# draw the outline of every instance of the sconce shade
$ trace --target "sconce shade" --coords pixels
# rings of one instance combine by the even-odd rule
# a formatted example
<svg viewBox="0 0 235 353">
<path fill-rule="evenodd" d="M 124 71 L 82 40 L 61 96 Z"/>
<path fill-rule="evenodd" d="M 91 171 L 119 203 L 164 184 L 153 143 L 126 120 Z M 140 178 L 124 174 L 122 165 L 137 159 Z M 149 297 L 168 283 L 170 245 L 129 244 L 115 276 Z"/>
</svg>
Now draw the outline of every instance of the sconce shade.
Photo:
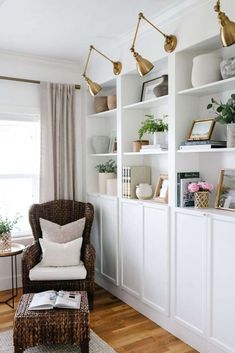
<svg viewBox="0 0 235 353">
<path fill-rule="evenodd" d="M 85 77 L 85 79 L 87 83 L 89 90 L 90 94 L 93 96 L 97 95 L 101 90 L 103 88 L 97 83 L 92 81 L 87 77 Z"/>
<path fill-rule="evenodd" d="M 221 26 L 222 24 L 220 35 L 221 33 L 221 38 L 223 45 L 224 46 L 226 47 L 235 44 L 235 23 L 229 20 L 229 19 L 226 15 L 225 18 L 222 22 L 221 20 Z"/>
<path fill-rule="evenodd" d="M 118 61 L 119 62 L 113 62 L 113 72 L 115 75 L 119 75 L 121 73 L 122 67 L 122 63 Z"/>
<path fill-rule="evenodd" d="M 140 75 L 143 76 L 147 74 L 152 70 L 154 66 L 151 62 L 144 58 L 136 52 L 133 53 L 133 54 L 136 60 L 137 64 L 137 69 Z"/>
</svg>

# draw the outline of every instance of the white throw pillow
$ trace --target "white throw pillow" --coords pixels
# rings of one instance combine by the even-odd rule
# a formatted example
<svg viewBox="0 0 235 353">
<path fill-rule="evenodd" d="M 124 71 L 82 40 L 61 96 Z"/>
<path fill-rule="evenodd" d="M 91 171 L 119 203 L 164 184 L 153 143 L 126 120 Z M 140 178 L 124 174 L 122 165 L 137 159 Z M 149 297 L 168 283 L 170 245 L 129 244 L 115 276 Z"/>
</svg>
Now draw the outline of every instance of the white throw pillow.
<svg viewBox="0 0 235 353">
<path fill-rule="evenodd" d="M 73 240 L 78 239 L 76 238 L 82 237 L 85 225 L 86 218 L 85 217 L 76 221 L 60 226 L 60 225 L 44 219 L 40 218 L 40 224 L 42 232 L 43 239 L 46 239 L 53 242 L 60 243 L 66 243 Z"/>
<path fill-rule="evenodd" d="M 55 266 L 60 267 L 71 266 L 75 266 L 79 265 L 80 261 L 80 257 L 81 249 L 83 238 L 79 238 L 75 240 L 65 243 L 61 244 L 49 241 L 45 239 L 39 239 L 42 250 L 42 256 L 41 266 L 46 267 Z"/>
</svg>

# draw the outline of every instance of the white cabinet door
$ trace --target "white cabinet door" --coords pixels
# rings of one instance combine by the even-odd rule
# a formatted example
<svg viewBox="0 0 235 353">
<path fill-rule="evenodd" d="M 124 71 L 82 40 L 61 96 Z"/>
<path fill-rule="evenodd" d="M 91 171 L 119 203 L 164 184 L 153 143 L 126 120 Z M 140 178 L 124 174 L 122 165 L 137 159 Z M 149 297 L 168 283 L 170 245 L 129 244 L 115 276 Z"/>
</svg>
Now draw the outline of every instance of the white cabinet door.
<svg viewBox="0 0 235 353">
<path fill-rule="evenodd" d="M 206 217 L 200 213 L 185 211 L 176 211 L 175 256 L 175 293 L 173 294 L 175 303 L 175 319 L 198 334 L 202 334 L 204 330 L 205 295 L 205 279 L 206 273 L 205 262 L 206 252 L 205 254 L 206 232 Z"/>
<path fill-rule="evenodd" d="M 227 216 L 225 220 L 218 217 L 213 217 L 211 221 L 211 230 L 209 260 L 209 270 L 208 275 L 209 289 L 210 289 L 208 298 L 209 302 L 209 311 L 208 315 L 210 319 L 208 327 L 210 340 L 218 344 L 227 352 L 235 352 L 235 271 L 235 222 L 228 218 Z"/>
<path fill-rule="evenodd" d="M 118 275 L 117 271 L 118 269 L 117 265 L 118 257 L 118 203 L 117 198 L 102 196 L 100 198 L 100 209 L 101 231 L 101 271 L 102 275 L 116 284 L 118 280 Z"/>
<path fill-rule="evenodd" d="M 169 220 L 168 213 L 168 206 L 144 206 L 144 243 L 143 249 L 144 253 L 143 258 L 143 301 L 155 309 L 163 313 L 168 314 L 169 308 L 169 264 L 170 260 L 169 255 L 169 228 L 168 224 Z"/>
<path fill-rule="evenodd" d="M 87 197 L 87 202 L 89 202 L 93 205 L 94 209 L 94 218 L 91 231 L 91 243 L 94 247 L 96 252 L 96 272 L 100 273 L 101 264 L 100 245 L 100 200 L 99 196 L 88 194 Z"/>
<path fill-rule="evenodd" d="M 121 206 L 121 284 L 122 288 L 130 293 L 135 296 L 140 296 L 141 291 L 142 275 L 142 258 L 143 250 L 142 252 L 143 244 L 143 206 L 136 202 L 126 201 L 122 201 Z"/>
</svg>

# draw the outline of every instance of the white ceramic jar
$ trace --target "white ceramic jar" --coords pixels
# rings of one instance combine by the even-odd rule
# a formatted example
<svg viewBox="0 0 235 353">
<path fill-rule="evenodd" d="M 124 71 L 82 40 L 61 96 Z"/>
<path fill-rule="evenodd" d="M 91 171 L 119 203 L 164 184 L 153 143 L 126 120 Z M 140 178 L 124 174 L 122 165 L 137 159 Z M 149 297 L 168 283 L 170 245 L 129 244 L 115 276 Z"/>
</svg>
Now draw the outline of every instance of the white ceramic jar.
<svg viewBox="0 0 235 353">
<path fill-rule="evenodd" d="M 218 81 L 222 79 L 220 69 L 220 63 L 222 59 L 219 55 L 212 53 L 207 53 L 209 54 L 205 54 L 194 57 L 193 61 L 192 76 L 191 75 L 192 86 L 195 87 L 201 86 L 207 84 Z"/>
<path fill-rule="evenodd" d="M 136 186 L 136 195 L 138 199 L 143 199 L 141 200 L 150 199 L 152 196 L 152 186 L 148 184 L 140 184 Z"/>
</svg>

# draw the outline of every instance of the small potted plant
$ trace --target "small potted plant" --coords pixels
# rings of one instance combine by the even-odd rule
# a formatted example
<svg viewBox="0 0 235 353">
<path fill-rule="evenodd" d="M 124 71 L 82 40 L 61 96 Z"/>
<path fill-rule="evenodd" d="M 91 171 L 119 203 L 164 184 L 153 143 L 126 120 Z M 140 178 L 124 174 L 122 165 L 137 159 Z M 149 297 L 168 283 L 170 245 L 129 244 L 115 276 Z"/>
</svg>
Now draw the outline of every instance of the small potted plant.
<svg viewBox="0 0 235 353">
<path fill-rule="evenodd" d="M 7 217 L 5 217 L 5 218 L 0 215 L 0 251 L 8 251 L 11 247 L 11 232 L 15 225 L 17 224 L 20 217 L 18 214 L 17 214 L 13 220 L 11 220 Z"/>
<path fill-rule="evenodd" d="M 139 136 L 139 141 L 142 141 L 142 138 L 144 134 L 153 134 L 153 144 L 155 145 L 159 144 L 162 145 L 166 145 L 167 143 L 167 138 L 168 124 L 162 119 L 160 119 L 154 118 L 154 115 L 144 115 L 148 118 L 145 121 L 141 122 L 141 126 L 138 132 Z"/>
<path fill-rule="evenodd" d="M 99 174 L 99 193 L 104 194 L 108 193 L 107 192 L 107 180 L 110 179 L 116 179 L 116 172 L 117 168 L 116 164 L 114 160 L 110 159 L 108 162 L 101 164 L 96 165 L 95 168 L 98 170 Z"/>
<path fill-rule="evenodd" d="M 226 103 L 223 104 L 222 102 L 218 103 L 214 98 L 211 98 L 211 102 L 207 107 L 208 110 L 212 110 L 216 115 L 215 121 L 222 124 L 226 124 L 227 126 L 227 147 L 235 147 L 235 94 L 232 94 L 231 96 Z"/>
<path fill-rule="evenodd" d="M 188 188 L 189 192 L 194 193 L 195 197 L 195 208 L 208 208 L 209 206 L 209 194 L 213 189 L 213 185 L 207 182 L 203 181 L 200 182 L 192 183 L 191 182 L 188 186 Z"/>
</svg>

